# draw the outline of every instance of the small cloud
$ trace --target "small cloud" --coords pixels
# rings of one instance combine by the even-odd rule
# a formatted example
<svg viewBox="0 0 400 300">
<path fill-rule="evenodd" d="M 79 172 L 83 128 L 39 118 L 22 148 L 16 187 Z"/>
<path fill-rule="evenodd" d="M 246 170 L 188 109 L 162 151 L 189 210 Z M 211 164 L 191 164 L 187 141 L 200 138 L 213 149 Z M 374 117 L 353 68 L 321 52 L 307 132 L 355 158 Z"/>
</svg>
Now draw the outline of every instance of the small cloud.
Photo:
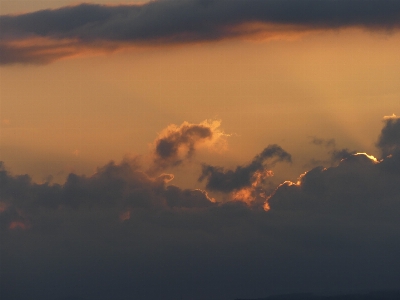
<svg viewBox="0 0 400 300">
<path fill-rule="evenodd" d="M 270 145 L 263 150 L 260 154 L 256 155 L 250 163 L 244 166 L 237 166 L 235 170 L 226 170 L 221 167 L 203 164 L 202 173 L 198 180 L 201 181 L 206 180 L 206 188 L 212 191 L 217 191 L 225 193 L 229 193 L 235 191 L 236 193 L 244 188 L 251 188 L 255 184 L 257 187 L 264 179 L 272 174 L 267 168 L 273 166 L 275 163 L 284 161 L 291 162 L 291 155 L 277 145 Z M 244 190 L 238 194 L 237 197 L 249 194 Z"/>
<path fill-rule="evenodd" d="M 311 142 L 309 143 L 319 146 L 323 146 L 327 148 L 335 147 L 336 145 L 335 139 L 326 139 L 320 138 L 313 136 L 314 137 L 309 137 L 311 138 Z"/>
<path fill-rule="evenodd" d="M 219 129 L 221 122 L 219 121 L 210 121 L 206 120 L 199 124 L 193 124 L 185 122 L 178 126 L 174 124 L 170 125 L 161 132 L 153 143 L 154 147 L 153 153 L 154 157 L 153 162 L 153 171 L 161 170 L 166 168 L 180 165 L 186 160 L 191 159 L 195 153 L 198 147 L 205 147 L 212 150 L 220 150 L 227 145 L 224 137 L 229 136 Z"/>
</svg>

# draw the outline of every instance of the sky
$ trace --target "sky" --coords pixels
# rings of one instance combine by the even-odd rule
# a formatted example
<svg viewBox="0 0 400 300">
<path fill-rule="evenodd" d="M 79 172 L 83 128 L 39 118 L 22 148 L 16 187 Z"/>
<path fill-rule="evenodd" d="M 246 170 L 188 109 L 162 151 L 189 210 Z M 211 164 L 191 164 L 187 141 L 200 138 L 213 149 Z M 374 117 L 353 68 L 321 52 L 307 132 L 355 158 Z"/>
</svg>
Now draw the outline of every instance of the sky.
<svg viewBox="0 0 400 300">
<path fill-rule="evenodd" d="M 400 232 L 400 72 L 400 1 L 391 0 L 236 0 L 78 1 L 0 0 L 0 293 L 2 299 L 104 300 L 109 299 L 208 299 L 259 298 L 274 294 L 306 292 L 328 294 L 400 288 Z"/>
</svg>

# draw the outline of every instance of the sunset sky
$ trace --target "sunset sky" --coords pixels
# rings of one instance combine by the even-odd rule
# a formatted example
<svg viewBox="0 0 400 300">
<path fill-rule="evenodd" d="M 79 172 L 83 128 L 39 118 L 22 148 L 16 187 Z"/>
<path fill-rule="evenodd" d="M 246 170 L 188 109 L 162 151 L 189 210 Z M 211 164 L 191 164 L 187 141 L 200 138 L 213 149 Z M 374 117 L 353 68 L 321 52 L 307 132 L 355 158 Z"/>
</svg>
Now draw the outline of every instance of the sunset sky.
<svg viewBox="0 0 400 300">
<path fill-rule="evenodd" d="M 1 299 L 54 299 L 58 300 L 109 299 L 211 299 L 258 298 L 273 294 L 299 292 L 332 293 L 400 288 L 400 123 L 400 0 L 161 0 L 148 2 L 119 0 L 77 1 L 0 0 L 0 249 Z"/>
</svg>

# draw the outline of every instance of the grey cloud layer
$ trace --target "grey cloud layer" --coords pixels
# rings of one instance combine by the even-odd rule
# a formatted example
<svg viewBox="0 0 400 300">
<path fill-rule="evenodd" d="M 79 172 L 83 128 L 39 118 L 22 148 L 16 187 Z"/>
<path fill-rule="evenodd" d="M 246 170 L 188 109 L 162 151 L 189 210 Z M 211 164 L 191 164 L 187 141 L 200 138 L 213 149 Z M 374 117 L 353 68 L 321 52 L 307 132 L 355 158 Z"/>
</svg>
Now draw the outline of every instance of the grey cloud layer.
<svg viewBox="0 0 400 300">
<path fill-rule="evenodd" d="M 43 299 L 94 299 L 98 300 L 115 299 L 214 299 L 259 298 L 273 293 L 294 292 L 331 292 L 373 289 L 400 289 L 400 231 L 400 154 L 397 150 L 400 144 L 396 137 L 400 130 L 398 118 L 386 119 L 378 141 L 388 141 L 382 149 L 393 152 L 379 160 L 365 154 L 348 154 L 337 165 L 327 168 L 317 167 L 302 175 L 297 183 L 284 182 L 268 199 L 270 211 L 238 201 L 217 204 L 202 190 L 183 189 L 167 184 L 173 175 L 164 174 L 157 177 L 148 177 L 133 161 L 124 161 L 120 164 L 110 163 L 98 169 L 97 173 L 88 177 L 70 174 L 64 185 L 33 183 L 28 175 L 13 176 L 0 165 L 0 201 L 1 269 L 0 291 L 2 300 Z M 264 162 L 289 160 L 290 156 L 277 145 L 268 147 L 248 165 L 259 171 Z"/>
<path fill-rule="evenodd" d="M 371 29 L 396 29 L 400 27 L 400 3 L 396 0 L 254 0 L 170 0 L 151 2 L 143 5 L 115 6 L 106 6 L 85 4 L 53 10 L 46 10 L 14 16 L 4 15 L 0 17 L 1 37 L 2 42 L 37 36 L 55 39 L 74 39 L 78 45 L 85 44 L 92 47 L 103 47 L 105 42 L 119 43 L 124 42 L 139 44 L 143 43 L 159 45 L 163 43 L 177 43 L 199 41 L 209 41 L 256 33 L 266 29 L 238 27 L 251 23 L 259 23 L 289 26 L 300 30 L 315 29 L 332 29 L 355 26 Z M 1 63 L 26 62 L 26 55 L 19 59 L 18 54 L 10 55 L 7 51 L 7 45 L 0 44 Z M 42 62 L 38 57 L 32 56 L 31 62 Z"/>
<path fill-rule="evenodd" d="M 62 207 L 69 209 L 114 209 L 121 212 L 131 209 L 140 208 L 166 208 L 205 207 L 214 205 L 205 193 L 199 190 L 183 190 L 174 186 L 166 186 L 166 182 L 172 179 L 173 175 L 165 174 L 155 178 L 150 178 L 131 163 L 125 162 L 118 164 L 112 162 L 98 169 L 91 177 L 81 176 L 71 173 L 63 185 L 55 184 L 51 186 L 47 183 L 39 184 L 32 182 L 28 175 L 12 176 L 0 165 L 0 175 L 1 201 L 9 204 L 28 213 L 42 208 L 47 209 L 58 209 Z"/>
</svg>

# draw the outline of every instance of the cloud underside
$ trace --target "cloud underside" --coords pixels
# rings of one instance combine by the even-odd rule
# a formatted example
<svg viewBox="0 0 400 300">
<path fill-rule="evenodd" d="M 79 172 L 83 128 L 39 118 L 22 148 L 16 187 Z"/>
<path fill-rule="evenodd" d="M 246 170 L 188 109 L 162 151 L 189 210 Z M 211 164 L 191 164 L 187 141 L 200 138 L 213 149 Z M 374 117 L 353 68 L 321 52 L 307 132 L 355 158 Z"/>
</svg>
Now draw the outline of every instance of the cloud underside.
<svg viewBox="0 0 400 300">
<path fill-rule="evenodd" d="M 0 17 L 0 64 L 23 63 L 47 63 L 57 59 L 91 51 L 108 51 L 126 47 L 149 45 L 153 46 L 210 41 L 250 36 L 264 39 L 309 31 L 358 27 L 370 30 L 397 30 L 400 26 L 400 3 L 396 0 L 307 0 L 303 1 L 287 0 L 171 0 L 151 2 L 141 5 L 131 5 L 107 6 L 87 4 L 51 10 L 45 10 L 18 15 L 4 15 Z"/>
<path fill-rule="evenodd" d="M 297 182 L 286 182 L 278 186 L 273 193 L 263 198 L 269 210 L 235 199 L 225 202 L 217 202 L 207 194 L 207 190 L 217 190 L 225 194 L 254 186 L 254 173 L 273 167 L 273 162 L 289 161 L 290 155 L 276 145 L 268 146 L 249 163 L 231 170 L 216 169 L 224 184 L 207 186 L 206 190 L 182 189 L 170 184 L 174 175 L 166 174 L 150 177 L 132 160 L 106 164 L 91 176 L 69 175 L 64 185 L 32 182 L 28 175 L 12 175 L 1 166 L 0 171 L 1 281 L 2 299 L 161 299 L 214 299 L 242 297 L 255 298 L 274 293 L 306 291 L 326 292 L 365 289 L 399 288 L 400 212 L 400 142 L 398 138 L 400 119 L 394 116 L 386 119 L 377 144 L 383 155 L 378 159 L 364 153 L 348 154 L 334 166 L 314 168 L 302 175 Z M 231 179 L 241 172 L 246 169 L 245 181 Z M 203 170 L 204 179 L 209 184 L 213 175 Z M 174 132 L 185 132 L 184 126 L 176 126 Z"/>
</svg>

